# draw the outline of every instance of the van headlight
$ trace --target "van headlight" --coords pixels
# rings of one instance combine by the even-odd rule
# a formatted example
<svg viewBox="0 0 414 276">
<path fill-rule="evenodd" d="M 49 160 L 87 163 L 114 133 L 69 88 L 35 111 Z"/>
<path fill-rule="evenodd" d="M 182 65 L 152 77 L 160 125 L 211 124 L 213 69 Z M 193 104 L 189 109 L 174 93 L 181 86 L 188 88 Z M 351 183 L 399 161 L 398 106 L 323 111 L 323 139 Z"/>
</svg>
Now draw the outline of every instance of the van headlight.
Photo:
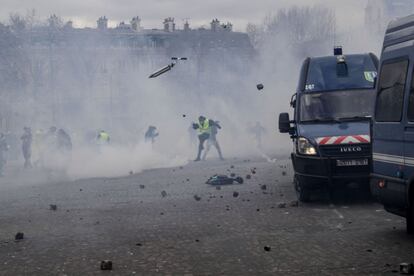
<svg viewBox="0 0 414 276">
<path fill-rule="evenodd" d="M 297 150 L 299 154 L 308 155 L 316 155 L 317 153 L 316 148 L 312 145 L 308 139 L 303 137 L 299 137 L 297 141 Z"/>
</svg>

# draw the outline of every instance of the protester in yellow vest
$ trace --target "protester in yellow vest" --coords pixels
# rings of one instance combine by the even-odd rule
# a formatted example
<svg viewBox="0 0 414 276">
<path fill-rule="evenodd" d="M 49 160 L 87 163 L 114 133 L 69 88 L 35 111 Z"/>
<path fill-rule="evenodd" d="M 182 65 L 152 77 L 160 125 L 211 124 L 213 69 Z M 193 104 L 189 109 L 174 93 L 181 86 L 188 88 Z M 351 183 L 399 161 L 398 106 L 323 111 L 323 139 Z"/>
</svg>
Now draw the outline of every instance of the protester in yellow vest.
<svg viewBox="0 0 414 276">
<path fill-rule="evenodd" d="M 194 129 L 198 130 L 199 134 L 198 136 L 199 140 L 198 152 L 197 157 L 194 161 L 196 161 L 196 162 L 201 160 L 201 155 L 203 148 L 204 150 L 204 145 L 205 141 L 209 139 L 211 134 L 212 128 L 213 124 L 214 126 L 214 122 L 213 120 L 209 120 L 205 117 L 201 115 L 198 119 L 198 123 L 194 123 L 193 126 Z"/>
<path fill-rule="evenodd" d="M 97 140 L 98 144 L 102 145 L 107 144 L 109 144 L 110 140 L 110 136 L 109 135 L 106 131 L 102 130 L 98 133 Z"/>
</svg>

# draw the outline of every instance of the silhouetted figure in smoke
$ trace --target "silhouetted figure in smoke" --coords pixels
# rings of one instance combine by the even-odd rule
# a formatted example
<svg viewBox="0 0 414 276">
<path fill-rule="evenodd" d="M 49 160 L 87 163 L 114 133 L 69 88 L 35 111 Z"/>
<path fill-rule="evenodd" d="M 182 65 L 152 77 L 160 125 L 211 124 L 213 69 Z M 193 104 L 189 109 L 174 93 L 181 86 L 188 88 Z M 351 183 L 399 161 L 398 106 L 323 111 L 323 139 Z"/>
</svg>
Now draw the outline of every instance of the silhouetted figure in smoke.
<svg viewBox="0 0 414 276">
<path fill-rule="evenodd" d="M 7 143 L 5 135 L 2 133 L 0 133 L 0 177 L 4 176 L 4 166 L 5 166 L 7 161 L 6 158 L 6 151 L 7 151 L 9 147 Z"/>
<path fill-rule="evenodd" d="M 71 151 L 72 149 L 72 143 L 71 138 L 63 129 L 59 129 L 57 133 L 57 146 L 60 152 L 65 153 L 67 153 Z"/>
<path fill-rule="evenodd" d="M 159 136 L 159 132 L 158 134 L 157 129 L 155 126 L 149 126 L 145 134 L 145 142 L 151 142 L 153 145 L 155 141 L 155 138 Z"/>
<path fill-rule="evenodd" d="M 221 149 L 217 139 L 218 130 L 222 128 L 221 127 L 218 121 L 210 121 L 210 125 L 211 131 L 209 139 L 208 138 L 207 143 L 206 150 L 204 151 L 203 158 L 201 159 L 205 160 L 209 151 L 210 151 L 212 145 L 213 146 L 216 148 L 216 149 L 219 155 L 220 160 L 224 160 L 223 156 L 222 155 Z"/>
<path fill-rule="evenodd" d="M 47 148 L 49 153 L 53 153 L 57 150 L 58 146 L 57 128 L 53 126 L 52 127 L 51 126 L 46 134 L 45 141 L 46 139 Z"/>
<path fill-rule="evenodd" d="M 31 162 L 32 148 L 32 136 L 31 129 L 28 127 L 24 127 L 24 132 L 22 136 L 21 135 L 22 145 L 22 151 L 24 159 L 25 159 L 24 168 L 31 168 L 32 166 Z"/>
<path fill-rule="evenodd" d="M 201 115 L 198 119 L 198 123 L 194 123 L 193 126 L 194 129 L 198 130 L 199 134 L 198 136 L 199 140 L 198 152 L 197 157 L 194 161 L 196 161 L 196 162 L 201 160 L 201 155 L 202 151 L 204 148 L 204 143 L 209 139 L 212 134 L 212 126 L 218 126 L 216 127 L 221 128 L 214 120 L 209 120 L 205 117 Z M 220 148 L 218 145 L 217 141 L 214 133 L 214 140 L 213 142 L 217 149 L 219 153 L 220 157 L 220 159 L 223 159 Z"/>
<path fill-rule="evenodd" d="M 255 138 L 257 146 L 260 150 L 262 147 L 262 135 L 266 133 L 266 129 L 259 123 L 261 122 L 256 122 L 255 126 L 251 127 L 249 130 L 251 133 L 255 135 Z"/>
</svg>

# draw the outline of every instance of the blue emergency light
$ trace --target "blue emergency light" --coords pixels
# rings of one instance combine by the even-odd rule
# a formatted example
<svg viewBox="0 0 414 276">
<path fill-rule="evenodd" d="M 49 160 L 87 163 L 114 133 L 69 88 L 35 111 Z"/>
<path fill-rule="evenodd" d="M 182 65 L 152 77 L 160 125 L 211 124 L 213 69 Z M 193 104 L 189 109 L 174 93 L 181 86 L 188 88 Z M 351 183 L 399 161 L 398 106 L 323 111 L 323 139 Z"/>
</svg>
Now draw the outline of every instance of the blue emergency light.
<svg viewBox="0 0 414 276">
<path fill-rule="evenodd" d="M 341 56 L 343 55 L 343 51 L 342 46 L 335 46 L 334 49 L 334 55 L 337 56 Z"/>
</svg>

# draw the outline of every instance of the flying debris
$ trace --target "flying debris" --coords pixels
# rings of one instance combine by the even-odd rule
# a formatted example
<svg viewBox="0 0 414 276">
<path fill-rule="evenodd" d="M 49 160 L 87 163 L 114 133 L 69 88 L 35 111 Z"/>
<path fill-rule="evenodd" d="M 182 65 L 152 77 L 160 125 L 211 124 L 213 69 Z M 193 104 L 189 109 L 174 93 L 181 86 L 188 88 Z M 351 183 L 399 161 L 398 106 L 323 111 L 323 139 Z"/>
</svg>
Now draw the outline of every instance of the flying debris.
<svg viewBox="0 0 414 276">
<path fill-rule="evenodd" d="M 181 60 L 185 61 L 188 59 L 185 57 L 176 58 L 178 57 L 172 57 L 171 60 L 174 61 L 170 64 L 156 71 L 149 76 L 149 78 L 155 78 L 169 71 L 176 65 L 178 61 L 182 61 Z"/>
</svg>

